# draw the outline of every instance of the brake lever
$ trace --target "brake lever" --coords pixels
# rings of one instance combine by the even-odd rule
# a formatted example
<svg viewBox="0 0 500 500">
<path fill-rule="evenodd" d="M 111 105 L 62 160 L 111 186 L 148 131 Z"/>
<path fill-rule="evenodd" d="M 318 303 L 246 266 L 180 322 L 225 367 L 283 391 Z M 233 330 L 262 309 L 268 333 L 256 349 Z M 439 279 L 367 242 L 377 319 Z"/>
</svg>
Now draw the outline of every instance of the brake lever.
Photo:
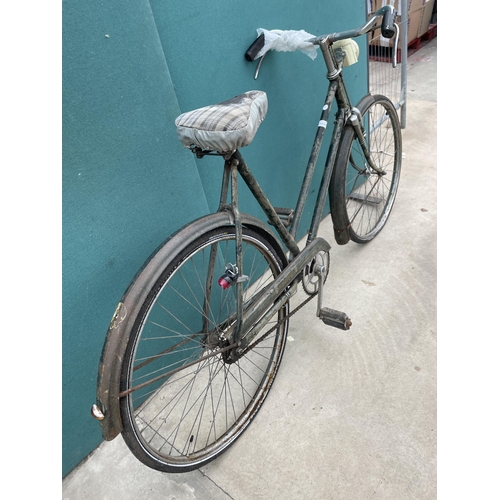
<svg viewBox="0 0 500 500">
<path fill-rule="evenodd" d="M 392 67 L 395 68 L 396 68 L 397 64 L 397 51 L 399 36 L 399 25 L 396 23 L 394 23 L 394 26 L 396 30 L 396 34 L 395 41 L 393 47 L 393 56 Z"/>
<path fill-rule="evenodd" d="M 264 54 L 264 55 L 259 58 L 259 61 L 255 72 L 254 79 L 255 80 L 257 79 L 259 74 L 260 68 L 262 64 L 264 58 L 267 53 L 266 51 Z"/>
</svg>

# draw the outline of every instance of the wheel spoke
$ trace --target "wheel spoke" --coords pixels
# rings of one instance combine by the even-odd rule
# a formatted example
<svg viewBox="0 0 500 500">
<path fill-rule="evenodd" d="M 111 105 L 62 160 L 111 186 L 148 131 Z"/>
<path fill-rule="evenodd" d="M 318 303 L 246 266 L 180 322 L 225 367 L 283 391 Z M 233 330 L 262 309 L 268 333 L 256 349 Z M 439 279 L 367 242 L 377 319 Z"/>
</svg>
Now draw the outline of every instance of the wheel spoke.
<svg viewBox="0 0 500 500">
<path fill-rule="evenodd" d="M 348 158 L 347 165 L 337 171 L 346 178 L 341 182 L 336 175 L 334 204 L 343 204 L 339 212 L 348 220 L 337 222 L 338 227 L 348 226 L 351 239 L 359 243 L 364 243 L 374 238 L 386 223 L 396 194 L 401 164 L 401 140 L 399 124 L 396 112 L 390 101 L 380 96 L 370 97 L 363 102 L 361 111 L 365 128 L 368 134 L 366 138 L 372 162 L 379 172 L 373 172 L 369 166 L 354 130 L 350 132 L 339 148 L 349 149 L 348 153 L 343 152 L 339 157 Z M 334 217 L 340 217 L 336 212 Z"/>
<path fill-rule="evenodd" d="M 139 326 L 127 364 L 130 368 L 125 377 L 128 382 L 120 394 L 124 418 L 124 438 L 139 459 L 159 470 L 189 470 L 211 460 L 241 434 L 267 394 L 277 371 L 285 344 L 288 303 L 271 319 L 269 328 L 278 323 L 270 336 L 234 362 L 227 353 L 236 348 L 236 344 L 229 345 L 225 338 L 236 318 L 236 286 L 223 290 L 217 283 L 226 266 L 235 262 L 235 238 L 234 227 L 200 237 L 174 259 L 153 289 L 151 298 L 141 310 L 142 317 L 136 322 Z M 249 278 L 242 286 L 244 300 L 248 305 L 258 293 L 272 282 L 287 264 L 284 254 L 278 256 L 272 244 L 259 234 L 244 228 L 242 253 L 243 273 Z"/>
</svg>

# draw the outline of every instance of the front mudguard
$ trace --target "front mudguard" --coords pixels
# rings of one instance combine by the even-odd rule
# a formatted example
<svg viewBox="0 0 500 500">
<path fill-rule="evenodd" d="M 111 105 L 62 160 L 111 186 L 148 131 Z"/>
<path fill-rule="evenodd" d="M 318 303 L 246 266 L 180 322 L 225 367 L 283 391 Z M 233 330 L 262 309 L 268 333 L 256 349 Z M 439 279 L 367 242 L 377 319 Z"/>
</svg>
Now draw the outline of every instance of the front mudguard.
<svg viewBox="0 0 500 500">
<path fill-rule="evenodd" d="M 349 219 L 345 210 L 341 205 L 337 206 L 335 198 L 335 181 L 340 182 L 337 177 L 348 163 L 350 151 L 348 147 L 349 141 L 345 134 L 352 134 L 352 126 L 347 122 L 342 133 L 336 157 L 332 176 L 329 187 L 329 192 L 330 212 L 333 224 L 335 240 L 338 245 L 346 245 L 350 240 L 350 224 Z M 363 116 L 373 100 L 372 94 L 367 94 L 358 102 L 355 108 L 359 111 L 360 115 Z M 344 141 L 348 141 L 346 145 L 343 145 Z"/>
<path fill-rule="evenodd" d="M 92 409 L 92 415 L 99 419 L 103 438 L 109 442 L 122 432 L 123 428 L 120 410 L 120 383 L 123 361 L 132 330 L 140 310 L 141 305 L 154 284 L 170 260 L 177 254 L 180 247 L 189 244 L 208 231 L 223 226 L 233 226 L 234 222 L 231 213 L 224 211 L 202 217 L 186 225 L 171 236 L 158 247 L 144 264 L 132 281 L 123 295 L 112 318 L 108 329 L 99 364 L 97 382 L 96 405 Z M 247 214 L 240 214 L 242 225 L 270 236 L 278 247 L 277 251 L 283 253 L 283 249 L 267 226 L 258 219 Z"/>
</svg>

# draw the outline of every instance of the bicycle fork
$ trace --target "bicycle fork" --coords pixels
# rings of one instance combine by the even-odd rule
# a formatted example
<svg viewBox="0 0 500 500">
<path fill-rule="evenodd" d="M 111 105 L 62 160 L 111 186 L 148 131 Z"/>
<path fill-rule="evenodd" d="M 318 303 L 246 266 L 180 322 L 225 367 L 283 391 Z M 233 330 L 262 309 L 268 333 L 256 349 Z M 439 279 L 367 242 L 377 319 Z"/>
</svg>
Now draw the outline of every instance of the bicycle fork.
<svg viewBox="0 0 500 500">
<path fill-rule="evenodd" d="M 365 159 L 371 169 L 375 172 L 380 175 L 384 175 L 387 173 L 375 165 L 372 159 L 370 150 L 366 140 L 366 131 L 362 123 L 362 119 L 360 111 L 357 108 L 353 107 L 351 109 L 351 113 L 348 119 L 350 124 L 353 128 L 359 141 L 361 147 L 364 154 Z"/>
</svg>

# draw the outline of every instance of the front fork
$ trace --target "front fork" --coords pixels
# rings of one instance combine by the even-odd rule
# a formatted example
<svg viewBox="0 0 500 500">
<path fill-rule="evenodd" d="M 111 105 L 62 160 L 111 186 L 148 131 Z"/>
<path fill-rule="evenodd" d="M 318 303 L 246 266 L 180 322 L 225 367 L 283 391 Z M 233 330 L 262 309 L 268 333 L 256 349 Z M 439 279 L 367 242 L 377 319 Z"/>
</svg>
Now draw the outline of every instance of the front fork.
<svg viewBox="0 0 500 500">
<path fill-rule="evenodd" d="M 356 108 L 352 106 L 350 115 L 348 118 L 349 123 L 353 128 L 355 132 L 360 144 L 364 154 L 366 161 L 371 169 L 375 172 L 380 175 L 384 175 L 386 173 L 374 164 L 370 151 L 369 146 L 366 140 L 367 133 L 363 125 L 362 117 L 360 111 Z"/>
</svg>

